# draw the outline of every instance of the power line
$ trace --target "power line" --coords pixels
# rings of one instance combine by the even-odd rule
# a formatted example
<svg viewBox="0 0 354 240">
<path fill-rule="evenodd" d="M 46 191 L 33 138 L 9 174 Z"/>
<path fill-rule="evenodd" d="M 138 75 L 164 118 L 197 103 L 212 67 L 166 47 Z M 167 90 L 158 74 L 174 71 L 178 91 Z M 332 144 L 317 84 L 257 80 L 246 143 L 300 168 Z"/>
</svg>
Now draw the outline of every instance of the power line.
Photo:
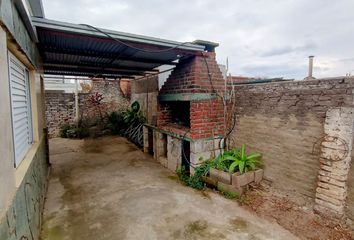
<svg viewBox="0 0 354 240">
<path fill-rule="evenodd" d="M 130 48 L 134 49 L 138 51 L 149 53 L 161 53 L 170 51 L 178 48 L 185 45 L 190 44 L 194 44 L 191 42 L 184 42 L 177 45 L 173 47 L 168 48 L 159 50 L 151 50 L 139 48 L 129 44 L 125 42 L 115 38 L 106 32 L 98 28 L 88 24 L 79 24 L 88 27 L 106 36 L 114 41 L 115 41 Z"/>
</svg>

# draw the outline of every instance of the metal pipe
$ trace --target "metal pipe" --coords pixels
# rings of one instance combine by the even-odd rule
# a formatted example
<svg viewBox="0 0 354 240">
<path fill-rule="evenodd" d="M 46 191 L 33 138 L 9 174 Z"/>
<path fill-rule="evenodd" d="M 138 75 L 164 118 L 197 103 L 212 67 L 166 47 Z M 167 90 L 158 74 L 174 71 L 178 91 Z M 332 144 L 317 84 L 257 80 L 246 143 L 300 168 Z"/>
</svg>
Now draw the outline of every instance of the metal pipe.
<svg viewBox="0 0 354 240">
<path fill-rule="evenodd" d="M 78 87 L 78 81 L 75 81 L 75 120 L 78 124 L 79 118 L 79 102 Z"/>
<path fill-rule="evenodd" d="M 314 56 L 309 56 L 309 62 L 308 77 L 309 79 L 313 78 L 313 62 Z"/>
</svg>

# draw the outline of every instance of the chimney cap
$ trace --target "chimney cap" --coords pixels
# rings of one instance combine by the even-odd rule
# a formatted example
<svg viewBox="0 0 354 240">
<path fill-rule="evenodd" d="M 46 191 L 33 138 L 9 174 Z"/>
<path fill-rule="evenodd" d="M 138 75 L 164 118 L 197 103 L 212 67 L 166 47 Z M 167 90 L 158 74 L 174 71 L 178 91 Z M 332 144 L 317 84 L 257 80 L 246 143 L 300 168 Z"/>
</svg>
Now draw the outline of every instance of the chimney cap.
<svg viewBox="0 0 354 240">
<path fill-rule="evenodd" d="M 309 58 L 314 58 L 314 55 L 310 55 Z"/>
</svg>

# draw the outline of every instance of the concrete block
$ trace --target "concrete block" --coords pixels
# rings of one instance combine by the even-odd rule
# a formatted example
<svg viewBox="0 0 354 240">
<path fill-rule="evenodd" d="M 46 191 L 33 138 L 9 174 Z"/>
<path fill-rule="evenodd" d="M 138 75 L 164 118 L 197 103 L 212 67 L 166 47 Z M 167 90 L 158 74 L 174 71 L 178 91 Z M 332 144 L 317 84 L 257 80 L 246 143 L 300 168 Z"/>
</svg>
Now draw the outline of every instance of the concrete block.
<svg viewBox="0 0 354 240">
<path fill-rule="evenodd" d="M 202 177 L 202 178 L 205 183 L 209 186 L 211 186 L 217 188 L 218 181 L 214 178 L 209 177 L 205 176 Z"/>
<path fill-rule="evenodd" d="M 215 180 L 219 182 L 221 182 L 227 184 L 231 184 L 231 174 L 228 174 L 230 173 L 215 169 L 212 169 L 214 168 L 210 169 L 210 177 Z"/>
<path fill-rule="evenodd" d="M 252 171 L 242 174 L 239 173 L 239 172 L 232 174 L 232 183 L 236 188 L 242 187 L 247 185 L 255 180 L 255 176 L 254 171 Z"/>
<path fill-rule="evenodd" d="M 263 179 L 264 171 L 263 169 L 258 169 L 254 171 L 254 180 L 256 184 L 259 184 L 262 180 Z"/>
<path fill-rule="evenodd" d="M 194 153 L 198 153 L 202 152 L 211 151 L 218 148 L 216 147 L 218 146 L 214 146 L 214 140 L 210 140 L 200 139 L 202 140 L 198 140 L 191 142 L 191 152 Z"/>
<path fill-rule="evenodd" d="M 181 166 L 182 159 L 181 144 L 181 140 L 174 137 L 168 135 L 167 138 L 167 150 L 168 168 L 172 170 L 172 171 L 176 171 L 177 168 Z"/>
<path fill-rule="evenodd" d="M 167 168 L 170 169 L 170 170 L 175 172 L 181 164 L 180 163 L 179 158 L 175 157 L 170 157 L 172 158 L 167 158 Z"/>
<path fill-rule="evenodd" d="M 167 169 L 168 165 L 168 161 L 166 157 L 159 157 L 158 160 L 162 166 L 166 167 Z"/>
<path fill-rule="evenodd" d="M 212 153 L 211 152 L 207 152 L 193 153 L 191 151 L 190 158 L 191 163 L 196 164 L 198 164 L 202 162 L 211 158 L 212 157 Z"/>
<path fill-rule="evenodd" d="M 254 171 L 250 171 L 243 174 L 246 176 L 248 183 L 248 184 L 255 181 L 255 172 Z"/>
</svg>

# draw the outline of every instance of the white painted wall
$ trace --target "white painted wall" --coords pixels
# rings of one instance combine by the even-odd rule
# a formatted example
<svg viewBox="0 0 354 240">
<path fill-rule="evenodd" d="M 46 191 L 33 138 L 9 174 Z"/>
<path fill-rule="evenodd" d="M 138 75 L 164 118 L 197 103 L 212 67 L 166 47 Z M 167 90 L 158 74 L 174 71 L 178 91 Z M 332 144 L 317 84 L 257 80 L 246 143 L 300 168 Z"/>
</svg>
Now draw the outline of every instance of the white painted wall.
<svg viewBox="0 0 354 240">
<path fill-rule="evenodd" d="M 0 27 L 0 127 L 0 155 L 1 153 L 0 162 L 0 218 L 6 210 L 6 208 L 13 196 L 15 191 L 14 159 L 13 155 L 12 134 L 11 112 L 10 101 L 8 72 L 7 47 L 6 32 Z"/>
<path fill-rule="evenodd" d="M 35 155 L 38 150 L 40 141 L 43 141 L 43 127 L 45 126 L 44 109 L 44 89 L 40 74 L 30 65 L 28 59 L 24 63 L 29 70 L 29 79 L 31 95 L 32 120 L 33 138 L 34 143 L 30 148 L 20 165 L 16 169 L 14 166 L 14 159 L 13 138 L 11 112 L 10 89 L 8 58 L 8 50 L 11 49 L 11 51 L 17 58 L 22 60 L 26 58 L 23 54 L 16 50 L 15 51 L 14 43 L 7 42 L 6 32 L 0 26 L 0 127 L 0 199 L 0 219 L 2 219 L 16 192 L 18 187 L 22 182 L 25 175 Z"/>
</svg>

